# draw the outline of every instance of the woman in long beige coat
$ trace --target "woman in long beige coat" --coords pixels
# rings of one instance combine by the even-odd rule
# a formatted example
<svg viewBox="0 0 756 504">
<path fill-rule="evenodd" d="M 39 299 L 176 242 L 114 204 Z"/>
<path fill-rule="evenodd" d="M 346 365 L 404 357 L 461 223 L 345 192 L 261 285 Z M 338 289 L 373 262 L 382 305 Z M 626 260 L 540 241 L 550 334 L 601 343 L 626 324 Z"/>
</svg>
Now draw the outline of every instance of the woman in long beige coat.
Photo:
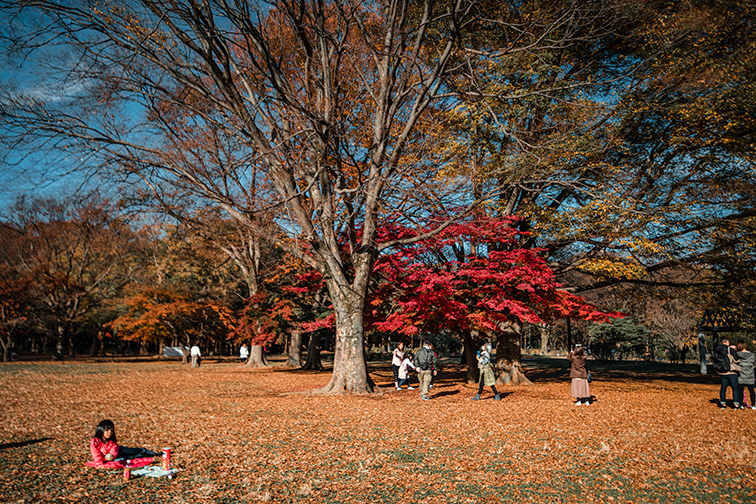
<svg viewBox="0 0 756 504">
<path fill-rule="evenodd" d="M 491 354 L 492 348 L 490 342 L 481 347 L 481 349 L 477 356 L 478 362 L 478 366 L 480 370 L 479 386 L 478 393 L 471 400 L 480 400 L 484 386 L 490 386 L 494 394 L 494 400 L 498 400 L 502 399 L 495 386 L 496 380 L 493 365 L 491 361 Z"/>
</svg>

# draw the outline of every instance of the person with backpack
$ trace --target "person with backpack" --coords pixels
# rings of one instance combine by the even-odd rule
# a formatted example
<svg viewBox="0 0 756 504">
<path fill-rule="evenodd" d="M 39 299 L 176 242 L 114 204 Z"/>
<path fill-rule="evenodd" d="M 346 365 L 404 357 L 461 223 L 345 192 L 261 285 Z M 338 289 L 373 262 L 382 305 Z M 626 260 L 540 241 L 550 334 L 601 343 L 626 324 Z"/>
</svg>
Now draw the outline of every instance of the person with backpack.
<svg viewBox="0 0 756 504">
<path fill-rule="evenodd" d="M 431 350 L 429 341 L 424 341 L 422 347 L 416 352 L 415 359 L 415 363 L 420 385 L 422 400 L 429 400 L 429 388 L 431 377 L 437 374 L 437 361 L 435 353 Z"/>
<path fill-rule="evenodd" d="M 733 400 L 733 405 L 735 409 L 740 409 L 740 399 L 738 396 L 740 392 L 738 380 L 739 364 L 740 360 L 736 350 L 730 347 L 729 338 L 722 337 L 719 344 L 716 345 L 713 356 L 714 368 L 721 378 L 720 395 L 720 409 L 726 409 L 726 394 L 728 386 L 732 388 Z"/>
</svg>

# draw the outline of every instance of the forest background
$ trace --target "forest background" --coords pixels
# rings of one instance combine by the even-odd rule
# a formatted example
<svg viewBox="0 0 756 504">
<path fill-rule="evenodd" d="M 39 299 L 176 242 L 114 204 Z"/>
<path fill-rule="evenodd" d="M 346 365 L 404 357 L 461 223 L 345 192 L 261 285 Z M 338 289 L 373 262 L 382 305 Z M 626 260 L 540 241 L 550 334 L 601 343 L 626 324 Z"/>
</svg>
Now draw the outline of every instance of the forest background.
<svg viewBox="0 0 756 504">
<path fill-rule="evenodd" d="M 46 354 L 60 343 L 67 353 L 161 352 L 163 346 L 197 343 L 213 354 L 233 353 L 242 341 L 253 345 L 249 366 L 266 365 L 262 347 L 276 344 L 288 351 L 289 365 L 318 368 L 321 347 L 334 351 L 333 375 L 324 392 L 368 392 L 376 390 L 366 366 L 371 351 L 400 340 L 414 344 L 429 336 L 447 353 L 465 349 L 469 380 L 475 379 L 474 347 L 486 339 L 495 342 L 500 381 L 527 382 L 521 370 L 522 346 L 556 351 L 582 339 L 605 357 L 684 360 L 704 308 L 748 309 L 754 270 L 754 9 L 752 2 L 622 0 L 495 2 L 193 2 L 140 0 L 116 5 L 96 2 L 0 2 L 6 62 L 0 104 L 3 184 L 31 188 L 5 207 L 0 230 L 0 331 L 4 354 Z"/>
</svg>

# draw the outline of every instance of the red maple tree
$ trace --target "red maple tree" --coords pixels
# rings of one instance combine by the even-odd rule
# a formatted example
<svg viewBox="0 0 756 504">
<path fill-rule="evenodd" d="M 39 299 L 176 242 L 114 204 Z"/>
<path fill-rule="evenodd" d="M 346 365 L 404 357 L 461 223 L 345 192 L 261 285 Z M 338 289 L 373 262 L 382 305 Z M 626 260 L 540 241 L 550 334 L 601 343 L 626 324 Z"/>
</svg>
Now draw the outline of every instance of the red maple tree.
<svg viewBox="0 0 756 504">
<path fill-rule="evenodd" d="M 496 218 L 478 215 L 463 219 L 436 235 L 410 245 L 396 248 L 393 253 L 379 257 L 375 266 L 377 282 L 369 297 L 367 317 L 373 328 L 410 335 L 429 332 L 447 331 L 457 334 L 465 343 L 470 380 L 474 377 L 473 338 L 481 333 L 497 339 L 497 368 L 503 383 L 528 383 L 521 370 L 520 334 L 522 323 L 549 322 L 559 318 L 575 318 L 593 321 L 604 320 L 620 314 L 601 311 L 581 298 L 563 289 L 537 248 L 523 248 L 520 240 L 528 235 L 518 230 L 519 218 Z M 395 239 L 422 234 L 424 229 L 411 229 L 398 225 L 383 228 L 381 232 Z"/>
</svg>

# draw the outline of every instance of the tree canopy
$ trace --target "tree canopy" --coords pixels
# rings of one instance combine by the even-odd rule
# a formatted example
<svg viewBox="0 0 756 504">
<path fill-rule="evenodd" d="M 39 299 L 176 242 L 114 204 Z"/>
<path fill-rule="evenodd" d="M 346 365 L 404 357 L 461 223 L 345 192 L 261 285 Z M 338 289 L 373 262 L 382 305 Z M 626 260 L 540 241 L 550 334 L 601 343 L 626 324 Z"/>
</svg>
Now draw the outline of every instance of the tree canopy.
<svg viewBox="0 0 756 504">
<path fill-rule="evenodd" d="M 288 254 L 321 275 L 333 308 L 336 336 L 335 366 L 327 392 L 373 390 L 364 361 L 365 315 L 375 266 L 383 258 L 459 226 L 467 216 L 480 211 L 495 219 L 519 217 L 518 230 L 528 232 L 519 253 L 543 257 L 558 279 L 574 291 L 622 283 L 684 285 L 727 283 L 752 271 L 753 115 L 754 7 L 747 2 L 700 1 L 568 0 L 421 2 L 289 1 L 132 1 L 113 4 L 72 1 L 0 2 L 0 12 L 10 23 L 1 38 L 10 62 L 23 69 L 33 62 L 51 85 L 43 94 L 20 75 L 4 87 L 0 105 L 4 161 L 10 165 L 38 158 L 40 149 L 63 154 L 65 169 L 84 167 L 117 184 L 124 195 L 190 224 L 239 266 L 250 296 L 259 293 L 262 249 Z M 493 303 L 505 314 L 545 311 L 501 299 Z M 422 231 L 399 235 L 381 232 L 395 225 Z M 494 250 L 485 259 L 493 262 L 506 251 Z"/>
</svg>

